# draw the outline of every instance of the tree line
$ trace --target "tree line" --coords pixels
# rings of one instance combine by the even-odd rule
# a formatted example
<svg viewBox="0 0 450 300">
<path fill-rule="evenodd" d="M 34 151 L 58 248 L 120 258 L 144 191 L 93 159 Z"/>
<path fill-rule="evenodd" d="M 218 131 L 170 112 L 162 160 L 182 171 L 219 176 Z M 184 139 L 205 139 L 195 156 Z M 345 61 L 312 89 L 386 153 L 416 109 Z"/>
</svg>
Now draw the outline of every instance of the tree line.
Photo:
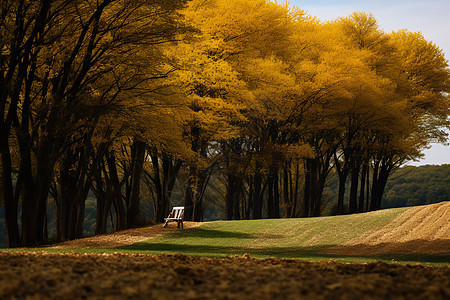
<svg viewBox="0 0 450 300">
<path fill-rule="evenodd" d="M 427 165 L 418 167 L 410 166 L 405 166 L 398 169 L 389 179 L 386 186 L 381 208 L 392 208 L 410 206 L 425 205 L 445 201 L 450 201 L 450 165 Z M 225 218 L 225 198 L 216 192 L 223 188 L 223 184 L 218 180 L 213 179 L 205 193 L 205 202 L 204 221 L 220 220 Z M 327 180 L 323 195 L 323 215 L 333 215 L 337 213 L 337 200 L 339 181 L 337 175 L 332 173 Z M 85 213 L 83 223 L 83 232 L 84 236 L 91 236 L 95 234 L 96 228 L 96 202 L 95 195 L 91 193 L 85 201 Z M 50 201 L 47 206 L 48 217 L 48 230 L 49 240 L 52 241 L 56 239 L 56 209 L 54 201 Z M 152 208 L 153 201 L 144 195 L 142 205 L 140 208 L 142 213 L 150 220 L 154 218 L 154 212 Z M 183 198 L 182 186 L 180 185 L 174 189 L 171 201 L 173 205 L 182 204 Z M 4 208 L 0 206 L 0 232 L 6 232 L 4 216 Z M 0 248 L 6 248 L 6 235 L 0 235 Z M 348 207 L 349 192 L 347 191 L 344 200 L 345 207 Z M 107 230 L 111 231 L 112 225 L 109 220 Z M 263 217 L 267 216 L 264 209 Z M 349 183 L 347 181 L 347 190 Z"/>
<path fill-rule="evenodd" d="M 372 14 L 358 13 L 329 22 L 320 22 L 299 8 L 264 0 L 213 0 L 207 1 L 73 0 L 1 1 L 0 46 L 0 117 L 1 189 L 9 247 L 36 245 L 45 242 L 48 236 L 47 206 L 50 200 L 56 207 L 56 236 L 59 241 L 82 237 L 86 200 L 90 192 L 96 199 L 96 234 L 107 232 L 108 221 L 114 231 L 142 225 L 141 199 L 152 199 L 155 222 L 162 222 L 167 215 L 174 192 L 182 193 L 186 220 L 202 221 L 204 215 L 206 190 L 214 188 L 218 199 L 224 199 L 225 219 L 296 217 L 320 216 L 324 208 L 323 191 L 331 171 L 338 175 L 337 213 L 352 213 L 379 209 L 389 175 L 406 162 L 418 158 L 430 142 L 445 142 L 448 125 L 450 79 L 448 65 L 441 50 L 416 31 L 382 32 Z M 346 182 L 350 182 L 349 202 L 344 202 Z"/>
</svg>

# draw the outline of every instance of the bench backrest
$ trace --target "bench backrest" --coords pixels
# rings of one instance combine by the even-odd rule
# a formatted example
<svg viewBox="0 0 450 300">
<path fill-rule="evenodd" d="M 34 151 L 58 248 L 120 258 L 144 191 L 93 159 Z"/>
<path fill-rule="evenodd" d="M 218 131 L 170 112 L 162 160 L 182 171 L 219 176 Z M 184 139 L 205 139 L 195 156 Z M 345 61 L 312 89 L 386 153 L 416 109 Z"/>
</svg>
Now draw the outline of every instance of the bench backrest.
<svg viewBox="0 0 450 300">
<path fill-rule="evenodd" d="M 184 212 L 184 207 L 180 206 L 181 207 L 173 207 L 172 212 L 172 218 L 181 219 L 183 218 Z"/>
</svg>

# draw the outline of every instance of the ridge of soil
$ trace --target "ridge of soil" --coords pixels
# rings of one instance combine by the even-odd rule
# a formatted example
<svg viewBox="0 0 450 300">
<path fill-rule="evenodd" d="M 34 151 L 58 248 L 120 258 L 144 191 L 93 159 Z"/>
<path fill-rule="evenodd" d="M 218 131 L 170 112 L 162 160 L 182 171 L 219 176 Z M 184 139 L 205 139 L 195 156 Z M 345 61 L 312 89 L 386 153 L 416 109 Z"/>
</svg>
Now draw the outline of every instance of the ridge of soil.
<svg viewBox="0 0 450 300">
<path fill-rule="evenodd" d="M 441 254 L 450 253 L 450 201 L 447 201 L 429 205 L 413 207 L 397 216 L 392 222 L 380 229 L 373 232 L 369 232 L 351 240 L 343 245 L 330 248 L 325 251 L 326 253 L 333 254 L 370 255 L 392 253 L 409 254 L 415 253 L 430 254 Z"/>
<path fill-rule="evenodd" d="M 450 299 L 450 269 L 413 265 L 401 265 L 381 263 L 355 264 L 347 264 L 330 261 L 322 262 L 312 262 L 290 259 L 252 259 L 248 255 L 220 259 L 214 258 L 191 257 L 183 255 L 152 255 L 116 253 L 112 254 L 31 252 L 0 252 L 0 299 L 261 299 L 420 299 Z"/>
<path fill-rule="evenodd" d="M 46 248 L 113 248 L 128 245 L 159 236 L 167 233 L 171 233 L 181 229 L 177 228 L 177 225 L 173 223 L 169 223 L 167 227 L 163 228 L 161 224 L 154 225 L 143 227 L 124 230 L 100 235 L 72 240 L 50 245 Z M 184 228 L 190 228 L 199 226 L 202 223 L 198 222 L 183 221 Z"/>
</svg>

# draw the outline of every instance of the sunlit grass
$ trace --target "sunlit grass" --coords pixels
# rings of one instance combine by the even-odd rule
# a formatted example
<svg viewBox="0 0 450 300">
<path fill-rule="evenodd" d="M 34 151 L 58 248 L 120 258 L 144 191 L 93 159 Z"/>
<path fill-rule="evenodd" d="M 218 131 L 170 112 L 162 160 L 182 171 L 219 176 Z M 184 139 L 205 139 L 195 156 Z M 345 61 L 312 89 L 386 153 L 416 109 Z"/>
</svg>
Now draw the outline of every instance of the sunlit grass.
<svg viewBox="0 0 450 300">
<path fill-rule="evenodd" d="M 158 244 L 185 245 L 201 247 L 211 247 L 239 249 L 251 252 L 255 250 L 283 248 L 325 248 L 342 244 L 369 231 L 374 231 L 386 225 L 408 208 L 402 208 L 361 214 L 328 217 L 289 219 L 273 219 L 208 222 L 200 227 L 181 230 L 129 246 L 134 247 L 139 245 L 142 249 L 145 245 Z"/>
<path fill-rule="evenodd" d="M 127 246 L 116 248 L 115 251 L 127 251 L 154 254 L 181 254 L 212 257 L 241 256 L 248 252 L 252 257 L 261 258 L 273 257 L 280 258 L 294 258 L 310 260 L 332 260 L 348 262 L 370 262 L 379 261 L 414 264 L 418 263 L 445 266 L 449 266 L 450 259 L 448 255 L 395 254 L 370 256 L 352 256 L 325 254 L 324 251 L 330 247 L 342 245 L 348 241 L 365 233 L 375 231 L 389 224 L 396 217 L 410 208 L 399 208 L 361 214 L 328 217 L 297 219 L 274 219 L 209 222 L 199 227 L 181 230 Z"/>
<path fill-rule="evenodd" d="M 207 222 L 198 227 L 183 229 L 127 246 L 106 249 L 96 248 L 70 249 L 33 249 L 57 252 L 111 253 L 116 252 L 154 254 L 180 254 L 197 256 L 214 257 L 242 256 L 247 253 L 252 257 L 259 258 L 273 257 L 278 258 L 293 258 L 309 260 L 330 260 L 359 263 L 381 261 L 393 263 L 425 264 L 443 266 L 450 266 L 450 255 L 395 254 L 364 256 L 340 255 L 328 254 L 324 251 L 330 247 L 342 245 L 352 239 L 369 232 L 375 231 L 389 224 L 396 217 L 410 208 L 399 208 L 361 214 L 327 217 L 291 219 L 273 219 Z"/>
</svg>

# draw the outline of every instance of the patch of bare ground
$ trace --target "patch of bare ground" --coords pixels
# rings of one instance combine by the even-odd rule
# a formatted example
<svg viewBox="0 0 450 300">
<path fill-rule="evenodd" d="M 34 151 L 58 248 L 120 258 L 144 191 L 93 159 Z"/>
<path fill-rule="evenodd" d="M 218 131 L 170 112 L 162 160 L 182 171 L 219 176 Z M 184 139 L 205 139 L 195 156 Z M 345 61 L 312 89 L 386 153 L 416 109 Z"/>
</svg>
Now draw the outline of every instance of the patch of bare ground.
<svg viewBox="0 0 450 300">
<path fill-rule="evenodd" d="M 221 259 L 194 257 L 179 255 L 107 254 L 77 254 L 21 252 L 0 252 L 0 299 L 262 299 L 436 299 L 450 299 L 450 269 L 408 265 L 404 266 L 384 263 L 354 264 L 346 264 L 334 262 L 311 262 L 289 259 L 253 259 L 247 256 Z"/>
<path fill-rule="evenodd" d="M 73 240 L 51 245 L 47 248 L 113 248 L 132 244 L 178 230 L 183 230 L 177 228 L 177 225 L 173 223 L 169 223 L 168 227 L 163 228 L 161 224 L 137 228 L 129 229 L 121 231 L 90 237 Z M 198 226 L 202 223 L 194 222 L 184 221 L 184 228 L 189 228 Z"/>
<path fill-rule="evenodd" d="M 412 254 L 410 253 L 433 254 L 450 254 L 450 201 L 430 205 L 414 207 L 401 214 L 386 226 L 374 232 L 370 232 L 351 240 L 342 246 L 337 246 L 325 251 L 328 253 L 336 254 L 359 255 L 372 255 L 389 253 Z"/>
</svg>

